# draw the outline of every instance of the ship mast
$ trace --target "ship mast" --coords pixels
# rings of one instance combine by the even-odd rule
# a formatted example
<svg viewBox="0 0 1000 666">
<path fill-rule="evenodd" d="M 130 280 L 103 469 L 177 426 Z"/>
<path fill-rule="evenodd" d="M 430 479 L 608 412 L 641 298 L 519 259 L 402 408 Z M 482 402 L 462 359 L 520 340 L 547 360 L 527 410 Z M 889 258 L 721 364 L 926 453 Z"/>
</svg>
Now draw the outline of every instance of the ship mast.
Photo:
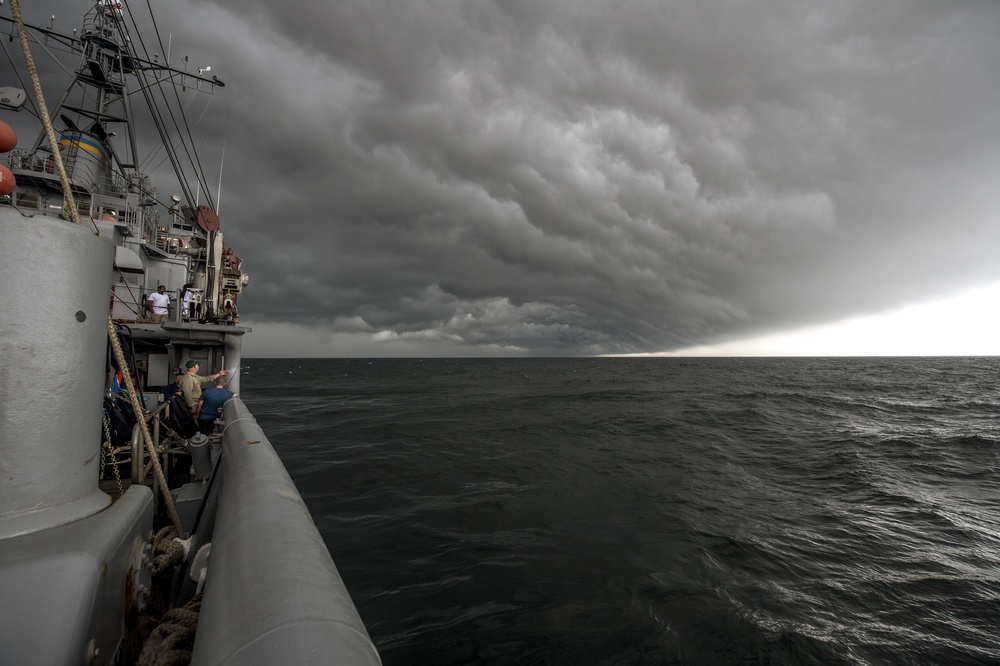
<svg viewBox="0 0 1000 666">
<path fill-rule="evenodd" d="M 30 148 L 12 150 L 10 164 L 17 181 L 13 202 L 21 209 L 48 216 L 89 218 L 99 225 L 112 225 L 99 233 L 110 235 L 121 249 L 115 257 L 132 275 L 119 274 L 113 289 L 118 300 L 112 307 L 114 317 L 142 319 L 144 295 L 163 283 L 173 290 L 192 283 L 200 309 L 197 319 L 204 322 L 237 321 L 236 298 L 248 281 L 231 250 L 225 249 L 212 195 L 191 137 L 181 93 L 209 93 L 225 85 L 215 76 L 208 78 L 209 66 L 188 71 L 188 57 L 183 58 L 183 69 L 174 68 L 157 54 L 151 54 L 126 3 L 111 0 L 101 0 L 85 14 L 81 31 L 66 36 L 50 27 L 25 24 L 33 39 L 80 57 L 71 80 L 50 113 L 57 126 L 57 147 L 47 142 L 43 131 Z M 140 158 L 134 97 L 140 94 L 174 174 L 182 195 L 168 202 L 160 201 Z M 58 150 L 68 176 L 68 186 L 57 178 L 53 150 Z M 208 205 L 199 205 L 189 176 L 193 176 Z M 168 213 L 168 221 L 160 222 L 161 205 Z M 164 50 L 158 34 L 154 43 Z M 116 149 L 115 140 L 127 144 Z M 65 202 L 72 197 L 76 209 Z"/>
<path fill-rule="evenodd" d="M 178 86 L 185 91 L 213 93 L 215 87 L 224 85 L 220 80 L 174 68 L 138 54 L 128 29 L 126 13 L 122 3 L 102 0 L 85 15 L 82 31 L 71 36 L 41 26 L 25 24 L 32 32 L 78 53 L 80 58 L 72 80 L 51 112 L 52 117 L 62 122 L 64 157 L 87 157 L 87 152 L 96 160 L 80 159 L 80 173 L 73 180 L 74 190 L 93 195 L 119 195 L 126 190 L 137 194 L 136 205 L 145 206 L 155 201 L 149 178 L 139 170 L 139 150 L 131 98 L 136 92 L 142 95 L 188 206 L 192 210 L 197 206 L 177 150 L 172 141 L 161 106 L 177 128 L 187 124 L 182 115 Z M 181 145 L 200 182 L 206 181 L 192 140 L 181 138 Z M 126 160 L 119 155 L 111 141 L 120 131 L 127 137 Z M 37 155 L 45 154 L 44 133 L 40 133 L 31 150 Z M 164 89 L 168 86 L 174 88 L 173 103 Z"/>
</svg>

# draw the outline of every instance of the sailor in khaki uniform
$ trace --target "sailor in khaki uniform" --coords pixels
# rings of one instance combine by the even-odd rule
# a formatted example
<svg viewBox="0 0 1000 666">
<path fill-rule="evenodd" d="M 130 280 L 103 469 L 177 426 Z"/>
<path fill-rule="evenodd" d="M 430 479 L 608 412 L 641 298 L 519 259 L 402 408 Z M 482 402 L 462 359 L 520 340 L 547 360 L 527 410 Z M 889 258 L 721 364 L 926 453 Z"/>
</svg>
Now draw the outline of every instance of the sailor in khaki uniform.
<svg viewBox="0 0 1000 666">
<path fill-rule="evenodd" d="M 196 360 L 192 359 L 186 362 L 187 373 L 178 380 L 180 390 L 193 415 L 195 407 L 202 395 L 202 384 L 213 382 L 216 378 L 229 374 L 229 371 L 224 369 L 217 373 L 207 376 L 201 376 L 197 374 L 200 369 L 200 363 Z"/>
</svg>

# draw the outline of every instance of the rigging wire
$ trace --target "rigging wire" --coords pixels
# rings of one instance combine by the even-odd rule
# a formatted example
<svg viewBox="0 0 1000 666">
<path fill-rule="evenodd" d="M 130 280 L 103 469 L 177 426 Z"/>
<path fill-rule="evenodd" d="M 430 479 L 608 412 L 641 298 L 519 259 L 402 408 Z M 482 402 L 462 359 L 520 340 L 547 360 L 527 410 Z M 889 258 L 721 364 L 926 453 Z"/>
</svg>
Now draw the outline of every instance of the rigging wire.
<svg viewBox="0 0 1000 666">
<path fill-rule="evenodd" d="M 218 190 L 216 200 L 216 214 L 219 214 L 221 207 L 221 196 L 222 180 L 225 156 L 225 152 L 228 136 L 228 129 L 229 125 L 228 120 L 228 110 L 227 114 L 223 139 L 222 152 L 220 163 L 219 177 Z"/>
<path fill-rule="evenodd" d="M 34 47 L 42 48 L 53 62 L 68 76 L 72 78 L 74 74 L 60 59 L 55 56 L 50 48 L 33 34 L 27 32 L 27 37 Z M 27 90 L 31 87 L 25 84 L 20 72 L 20 67 L 16 64 L 5 43 L 0 39 L 0 44 L 18 81 L 20 88 Z M 29 113 L 41 122 L 41 116 L 38 110 L 35 99 L 27 94 L 26 99 L 30 105 Z M 36 26 L 24 25 L 34 30 L 40 30 Z M 73 48 L 68 48 L 65 53 L 74 53 Z M 96 102 L 96 97 L 90 95 L 90 100 Z M 87 90 L 82 93 L 87 97 Z M 57 37 L 52 34 L 47 36 Z M 66 37 L 60 36 L 60 40 Z M 14 36 L 11 35 L 11 42 Z M 40 140 L 36 143 L 40 144 Z"/>
<path fill-rule="evenodd" d="M 58 143 L 47 110 L 39 78 L 31 51 L 27 34 L 20 12 L 19 0 L 10 0 L 11 10 L 20 40 L 25 61 L 37 99 L 41 119 L 45 128 L 53 155 L 55 167 L 59 174 L 63 189 L 64 207 L 73 223 L 79 225 L 80 221 L 76 203 L 72 191 L 69 186 L 69 178 L 62 160 L 58 152 Z"/>
<path fill-rule="evenodd" d="M 143 170 L 154 171 L 160 167 L 167 158 L 165 155 L 154 165 L 150 168 L 152 161 L 157 158 L 163 147 L 158 144 L 149 153 L 143 161 L 142 166 Z M 197 127 L 207 112 L 213 97 L 209 94 L 208 100 L 198 119 L 194 123 L 193 127 Z M 191 107 L 196 97 L 196 92 L 193 90 L 189 100 L 185 105 L 184 109 L 185 111 Z"/>
<path fill-rule="evenodd" d="M 151 85 L 147 80 L 145 73 L 140 70 L 134 72 L 141 92 L 151 113 L 152 119 L 162 142 L 165 146 L 181 188 L 188 199 L 190 199 L 190 187 L 177 161 L 177 157 L 163 123 L 163 119 L 151 91 Z M 134 57 L 134 45 L 124 21 L 118 21 L 117 26 L 121 42 L 125 45 L 124 48 L 130 57 Z M 135 139 L 133 135 L 133 168 L 138 169 L 138 161 L 135 157 Z M 135 21 L 127 4 L 123 3 L 124 8 L 135 25 Z M 140 44 L 142 44 L 141 34 L 137 32 Z M 148 54 L 143 44 L 143 51 Z"/>
<path fill-rule="evenodd" d="M 174 96 L 177 102 L 180 113 L 185 129 L 185 134 L 191 142 L 191 149 L 194 154 L 192 161 L 192 165 L 197 171 L 200 181 L 206 189 L 208 185 L 206 176 L 194 146 L 192 131 L 187 119 L 184 106 L 180 98 L 180 94 L 177 90 L 176 86 L 173 87 Z M 162 37 L 159 30 L 151 7 L 150 0 L 146 0 L 147 9 L 154 27 L 154 32 L 161 50 L 165 52 Z M 212 203 L 211 198 L 209 193 L 208 197 L 210 205 Z M 175 127 L 180 134 L 180 128 L 176 126 L 175 121 Z"/>
<path fill-rule="evenodd" d="M 168 115 L 175 129 L 182 148 L 200 184 L 207 188 L 207 179 L 194 147 L 191 130 L 184 112 L 184 105 L 175 86 L 172 86 L 180 117 L 184 127 L 183 131 L 175 113 L 174 108 L 162 86 L 149 86 L 150 90 L 154 88 L 162 98 Z M 168 153 L 173 155 L 172 162 L 178 170 L 175 162 L 177 155 L 174 147 L 162 126 L 162 119 L 157 124 Z M 163 50 L 163 41 L 150 5 L 148 0 L 146 3 L 156 38 L 161 50 Z M 140 32 L 136 30 L 139 45 L 144 53 L 148 56 L 149 51 Z M 190 203 L 190 186 L 182 175 L 178 173 L 178 178 L 183 180 L 182 185 Z M 123 3 L 133 26 L 137 26 L 136 19 L 127 3 Z M 159 106 L 151 94 L 147 100 L 153 110 Z M 210 192 L 207 196 L 211 205 Z M 135 44 L 130 40 L 127 44 Z"/>
<path fill-rule="evenodd" d="M 181 83 L 188 74 L 169 69 L 169 63 L 165 63 L 168 74 L 166 81 L 172 83 L 176 108 L 171 102 L 161 80 L 149 81 L 150 74 L 136 63 L 134 72 L 139 88 L 145 99 L 166 154 L 154 168 L 161 166 L 164 160 L 169 159 L 179 183 L 189 202 L 193 201 L 187 177 L 188 169 L 181 169 L 180 158 L 184 156 L 191 167 L 200 189 L 204 189 L 210 206 L 214 206 L 204 170 L 194 145 L 192 127 L 185 112 L 193 105 L 198 87 L 194 85 L 189 101 L 182 100 L 175 82 L 179 76 Z M 122 46 L 117 49 L 117 60 L 123 73 L 125 57 L 137 60 L 136 45 L 124 20 L 108 21 L 116 27 Z M 148 62 L 153 62 L 128 3 L 123 0 L 120 4 L 138 35 L 137 41 Z M 74 51 L 73 44 L 79 44 L 80 40 L 32 25 L 33 30 L 52 37 L 69 48 L 68 52 Z M 75 76 L 37 36 L 31 35 L 32 43 L 41 47 L 60 68 L 70 76 Z M 135 157 L 137 148 L 133 122 L 131 126 L 129 140 L 133 156 L 131 168 L 137 173 L 142 173 Z M 0 39 L 5 54 L 22 87 L 26 88 L 12 55 Z M 146 3 L 158 42 L 162 49 L 163 43 L 150 3 Z M 113 170 L 121 177 L 127 179 L 125 164 L 119 160 L 112 160 Z M 136 91 L 127 92 L 124 88 L 119 91 L 119 100 L 129 110 L 128 100 Z M 30 114 L 41 120 L 35 101 L 28 95 L 30 105 L 26 107 Z M 180 151 L 168 131 L 165 117 L 169 117 L 180 145 Z M 81 85 L 82 106 L 84 100 L 97 101 L 97 97 Z M 194 126 L 201 122 L 211 104 L 210 97 Z M 166 203 L 153 196 L 153 192 L 147 192 L 149 196 L 165 207 Z M 65 97 L 57 108 L 63 108 Z M 151 161 L 147 154 L 145 166 Z"/>
<path fill-rule="evenodd" d="M 12 56 L 8 50 L 6 45 L 3 40 L 0 40 L 0 45 L 7 57 L 7 59 L 18 80 L 20 87 L 25 90 L 29 89 L 29 86 L 25 85 L 20 73 L 19 68 L 15 63 Z M 30 95 L 26 95 L 26 98 L 30 105 L 29 111 L 35 118 L 40 120 L 40 115 L 37 109 L 35 101 Z"/>
</svg>

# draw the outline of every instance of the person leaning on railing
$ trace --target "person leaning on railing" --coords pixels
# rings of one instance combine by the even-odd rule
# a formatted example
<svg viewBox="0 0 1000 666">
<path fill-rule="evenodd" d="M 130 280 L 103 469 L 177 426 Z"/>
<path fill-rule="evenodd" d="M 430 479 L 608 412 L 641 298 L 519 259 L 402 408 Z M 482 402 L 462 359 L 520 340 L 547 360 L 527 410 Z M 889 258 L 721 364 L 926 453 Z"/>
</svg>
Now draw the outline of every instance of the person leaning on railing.
<svg viewBox="0 0 1000 666">
<path fill-rule="evenodd" d="M 197 405 L 197 416 L 199 424 L 199 431 L 205 435 L 211 435 L 214 430 L 216 421 L 219 417 L 224 403 L 233 397 L 240 395 L 225 388 L 226 379 L 220 375 L 215 381 L 215 386 L 204 391 Z"/>
</svg>

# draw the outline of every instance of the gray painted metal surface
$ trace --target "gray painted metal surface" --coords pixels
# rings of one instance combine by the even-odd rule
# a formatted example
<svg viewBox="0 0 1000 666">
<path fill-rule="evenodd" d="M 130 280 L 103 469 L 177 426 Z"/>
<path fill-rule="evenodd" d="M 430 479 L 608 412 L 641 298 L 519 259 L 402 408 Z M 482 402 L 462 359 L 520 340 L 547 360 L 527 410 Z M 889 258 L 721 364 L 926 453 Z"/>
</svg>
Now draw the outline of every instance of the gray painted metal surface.
<svg viewBox="0 0 1000 666">
<path fill-rule="evenodd" d="M 0 587 L 3 597 L 0 607 L 0 663 L 5 666 L 42 665 L 50 666 L 116 663 L 116 652 L 127 649 L 120 644 L 122 624 L 129 616 L 135 622 L 149 583 L 148 569 L 139 565 L 143 546 L 152 526 L 152 492 L 144 486 L 132 486 L 111 507 L 87 518 L 68 524 L 0 541 Z"/>
<path fill-rule="evenodd" d="M 241 359 L 242 335 L 230 334 L 225 336 L 224 342 L 225 366 L 231 373 L 227 378 L 227 388 L 237 393 L 240 393 L 241 376 L 239 363 Z"/>
<path fill-rule="evenodd" d="M 147 487 L 133 486 L 112 507 L 110 497 L 99 490 L 101 415 L 113 246 L 87 227 L 45 216 L 27 217 L 9 207 L 0 208 L 0 356 L 0 548 L 0 662 L 4 664 L 110 664 L 125 647 L 121 642 L 124 617 L 137 618 L 141 584 L 149 582 L 139 558 L 152 526 L 152 495 Z"/>
<path fill-rule="evenodd" d="M 224 406 L 223 458 L 220 467 L 219 502 L 192 664 L 196 666 L 227 664 L 254 665 L 335 663 L 340 664 L 380 664 L 381 662 L 328 551 L 302 499 L 275 452 L 245 405 L 237 397 Z"/>
<path fill-rule="evenodd" d="M 107 181 L 81 189 L 80 208 L 111 207 L 136 235 L 125 236 L 112 221 L 97 221 L 102 237 L 89 219 L 79 226 L 58 218 L 63 202 L 54 177 L 33 167 L 22 169 L 13 199 L 24 212 L 3 204 L 0 210 L 0 476 L 0 664 L 128 664 L 138 651 L 133 644 L 150 577 L 141 553 L 153 527 L 153 498 L 147 487 L 134 484 L 113 504 L 98 486 L 108 317 L 114 283 L 127 304 L 117 314 L 139 318 L 139 295 L 162 282 L 175 289 L 200 270 L 221 270 L 222 235 L 206 237 L 215 248 L 213 264 L 196 254 L 168 252 L 171 236 L 156 231 L 138 192 L 150 183 L 140 173 L 125 191 Z M 269 443 L 239 400 L 226 407 L 225 451 L 205 509 L 200 504 L 210 485 L 192 482 L 176 490 L 189 524 L 202 520 L 196 542 L 211 539 L 211 547 L 194 551 L 195 572 L 210 552 L 193 664 L 380 664 L 380 660 L 305 505 Z M 133 336 L 146 344 L 148 385 L 166 384 L 172 367 L 193 356 L 207 360 L 202 370 L 212 374 L 225 362 L 231 389 L 238 392 L 241 337 L 249 328 L 184 322 L 132 322 Z M 113 40 L 93 40 L 78 81 L 98 86 L 91 78 L 98 56 L 117 57 Z M 230 287 L 214 296 L 216 311 L 225 297 L 234 300 L 247 275 L 230 267 Z M 118 247 L 119 266 L 138 281 L 113 280 L 115 234 L 128 247 Z M 116 16 L 92 7 L 89 20 L 110 26 Z M 205 455 L 199 455 L 199 476 L 207 476 Z M 207 462 L 220 460 L 213 440 Z M 101 106 L 99 124 L 109 117 Z"/>
<path fill-rule="evenodd" d="M 114 249 L 110 242 L 96 235 L 93 228 L 46 216 L 25 217 L 9 206 L 0 207 L 0 360 L 0 534 L 0 539 L 67 523 L 99 511 L 110 505 L 110 498 L 98 489 L 101 413 L 111 276 Z"/>
</svg>

